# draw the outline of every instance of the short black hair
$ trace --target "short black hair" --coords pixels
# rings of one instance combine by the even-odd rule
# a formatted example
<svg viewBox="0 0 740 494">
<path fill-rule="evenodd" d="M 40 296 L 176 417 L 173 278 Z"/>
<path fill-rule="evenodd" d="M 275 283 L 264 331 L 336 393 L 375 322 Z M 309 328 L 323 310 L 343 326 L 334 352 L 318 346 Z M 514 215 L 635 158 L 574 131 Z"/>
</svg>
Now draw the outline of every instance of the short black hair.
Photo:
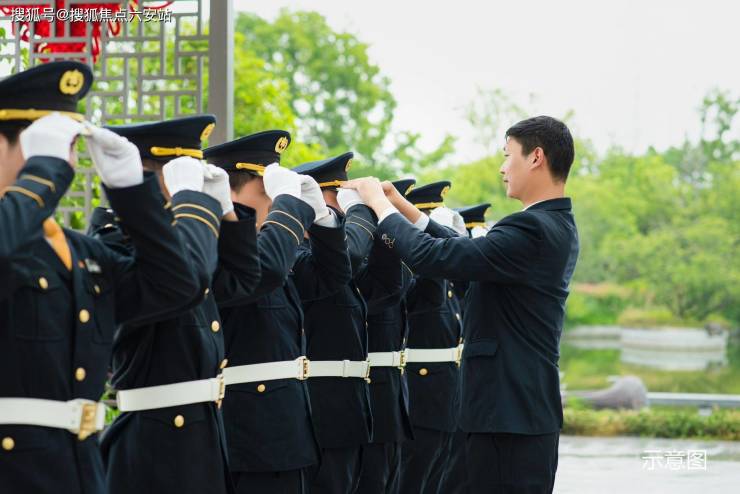
<svg viewBox="0 0 740 494">
<path fill-rule="evenodd" d="M 237 193 L 248 183 L 257 178 L 257 176 L 240 170 L 238 171 L 227 170 L 229 178 L 230 186 L 231 190 Z"/>
<path fill-rule="evenodd" d="M 26 125 L 19 126 L 7 125 L 6 126 L 0 125 L 0 132 L 6 139 L 10 145 L 14 145 L 18 142 L 21 131 L 25 129 Z"/>
<path fill-rule="evenodd" d="M 537 116 L 518 122 L 506 131 L 506 138 L 513 138 L 522 145 L 522 150 L 525 155 L 529 154 L 537 147 L 541 147 L 548 160 L 551 174 L 555 180 L 566 181 L 574 159 L 574 144 L 572 136 L 568 128 L 563 122 L 548 116 Z"/>
</svg>

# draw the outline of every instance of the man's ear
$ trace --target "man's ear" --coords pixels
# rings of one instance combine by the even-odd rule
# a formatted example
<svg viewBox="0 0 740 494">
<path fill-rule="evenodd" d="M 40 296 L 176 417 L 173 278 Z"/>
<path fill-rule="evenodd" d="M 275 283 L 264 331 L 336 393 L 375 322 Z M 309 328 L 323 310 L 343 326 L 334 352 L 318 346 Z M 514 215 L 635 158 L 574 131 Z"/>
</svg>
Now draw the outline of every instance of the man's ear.
<svg viewBox="0 0 740 494">
<path fill-rule="evenodd" d="M 545 159 L 545 155 L 543 149 L 539 146 L 534 149 L 530 155 L 531 162 L 530 169 L 533 170 L 539 167 L 544 166 Z"/>
</svg>

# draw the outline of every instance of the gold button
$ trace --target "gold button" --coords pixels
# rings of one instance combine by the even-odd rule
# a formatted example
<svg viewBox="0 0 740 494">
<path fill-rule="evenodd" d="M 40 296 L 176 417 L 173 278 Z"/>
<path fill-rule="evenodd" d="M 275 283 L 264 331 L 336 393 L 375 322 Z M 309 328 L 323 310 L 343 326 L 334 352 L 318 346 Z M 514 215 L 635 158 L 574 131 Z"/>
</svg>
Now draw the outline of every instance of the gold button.
<svg viewBox="0 0 740 494">
<path fill-rule="evenodd" d="M 86 372 L 84 368 L 80 367 L 76 369 L 75 374 L 75 379 L 80 382 L 84 380 L 86 376 Z"/>
<path fill-rule="evenodd" d="M 79 319 L 81 323 L 86 323 L 88 322 L 90 318 L 90 314 L 88 310 L 84 309 L 82 309 L 79 313 Z"/>
<path fill-rule="evenodd" d="M 266 386 L 263 384 L 259 384 L 257 387 L 258 392 L 262 393 L 263 392 L 266 390 Z"/>
<path fill-rule="evenodd" d="M 174 419 L 174 423 L 175 427 L 180 428 L 184 425 L 185 420 L 183 416 L 181 415 L 177 415 Z"/>
<path fill-rule="evenodd" d="M 226 368 L 228 364 L 228 359 L 224 359 L 220 364 L 219 368 L 222 369 Z"/>
<path fill-rule="evenodd" d="M 204 292 L 204 297 L 207 297 L 210 291 L 209 287 L 208 289 L 207 287 Z"/>
<path fill-rule="evenodd" d="M 4 437 L 2 440 L 2 448 L 7 451 L 9 451 L 13 449 L 15 445 L 14 439 L 10 437 Z"/>
<path fill-rule="evenodd" d="M 448 298 L 452 298 L 453 294 L 454 293 L 450 290 L 448 290 Z"/>
<path fill-rule="evenodd" d="M 426 368 L 422 368 L 419 370 L 419 374 L 422 376 L 426 376 L 428 374 L 428 370 Z"/>
<path fill-rule="evenodd" d="M 211 330 L 214 332 L 218 332 L 220 329 L 220 323 L 216 320 L 214 320 L 211 324 Z"/>
<path fill-rule="evenodd" d="M 93 288 L 94 288 L 94 291 L 98 296 L 101 292 L 101 290 L 99 285 L 95 284 Z"/>
<path fill-rule="evenodd" d="M 40 287 L 44 290 L 46 290 L 48 287 L 48 280 L 44 277 L 40 277 L 38 281 Z"/>
<path fill-rule="evenodd" d="M 367 378 L 367 383 L 370 384 L 372 383 L 372 380 L 369 378 Z"/>
<path fill-rule="evenodd" d="M 457 313 L 455 315 L 458 321 L 461 319 L 460 315 L 461 314 Z"/>
</svg>

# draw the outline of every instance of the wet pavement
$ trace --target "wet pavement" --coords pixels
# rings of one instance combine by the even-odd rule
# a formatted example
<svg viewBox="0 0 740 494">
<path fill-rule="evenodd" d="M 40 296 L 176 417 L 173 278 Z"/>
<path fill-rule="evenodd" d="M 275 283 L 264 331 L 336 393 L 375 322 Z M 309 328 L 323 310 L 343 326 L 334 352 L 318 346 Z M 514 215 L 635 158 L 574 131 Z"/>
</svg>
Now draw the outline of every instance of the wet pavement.
<svg viewBox="0 0 740 494">
<path fill-rule="evenodd" d="M 740 442 L 683 440 L 623 437 L 611 438 L 601 438 L 562 436 L 560 443 L 560 456 L 555 488 L 555 494 L 643 494 L 729 494 L 740 493 Z"/>
</svg>

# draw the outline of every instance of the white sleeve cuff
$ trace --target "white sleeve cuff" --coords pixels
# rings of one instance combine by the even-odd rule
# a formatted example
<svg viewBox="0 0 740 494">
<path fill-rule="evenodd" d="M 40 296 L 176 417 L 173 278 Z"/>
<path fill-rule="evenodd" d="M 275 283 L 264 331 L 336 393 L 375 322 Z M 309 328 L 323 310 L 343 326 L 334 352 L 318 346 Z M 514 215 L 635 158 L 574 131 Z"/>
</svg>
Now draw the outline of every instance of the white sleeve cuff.
<svg viewBox="0 0 740 494">
<path fill-rule="evenodd" d="M 428 225 L 430 220 L 428 216 L 422 213 L 419 218 L 414 224 L 415 227 L 421 231 L 425 231 Z"/>
<path fill-rule="evenodd" d="M 378 220 L 378 224 L 382 223 L 386 218 L 392 214 L 396 213 L 400 213 L 399 212 L 395 207 L 391 206 L 380 213 Z"/>
</svg>

